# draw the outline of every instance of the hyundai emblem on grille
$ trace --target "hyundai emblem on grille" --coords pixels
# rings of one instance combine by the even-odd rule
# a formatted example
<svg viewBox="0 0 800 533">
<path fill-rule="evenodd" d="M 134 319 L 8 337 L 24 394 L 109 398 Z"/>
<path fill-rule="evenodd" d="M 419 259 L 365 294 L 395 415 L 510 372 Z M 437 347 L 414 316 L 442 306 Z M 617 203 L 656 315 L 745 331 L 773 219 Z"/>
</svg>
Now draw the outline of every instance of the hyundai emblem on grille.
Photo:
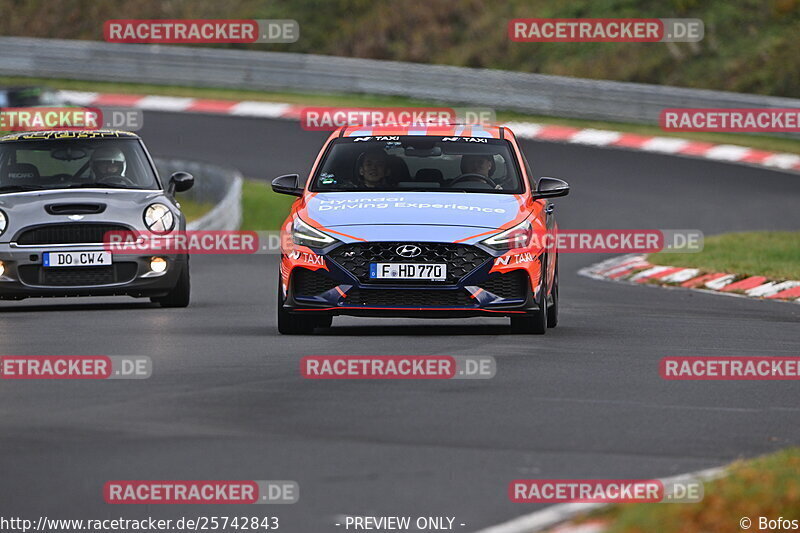
<svg viewBox="0 0 800 533">
<path fill-rule="evenodd" d="M 412 245 L 402 245 L 397 247 L 395 251 L 397 255 L 407 258 L 411 258 L 416 257 L 422 253 L 422 249 L 418 246 Z"/>
</svg>

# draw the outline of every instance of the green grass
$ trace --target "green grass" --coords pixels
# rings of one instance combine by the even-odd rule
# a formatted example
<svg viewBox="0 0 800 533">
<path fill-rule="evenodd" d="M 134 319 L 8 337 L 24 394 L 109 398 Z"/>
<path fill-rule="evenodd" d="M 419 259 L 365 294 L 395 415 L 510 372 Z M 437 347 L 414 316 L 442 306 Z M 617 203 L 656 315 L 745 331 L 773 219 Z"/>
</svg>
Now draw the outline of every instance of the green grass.
<svg viewBox="0 0 800 533">
<path fill-rule="evenodd" d="M 671 533 L 726 533 L 739 530 L 739 519 L 746 516 L 752 520 L 751 531 L 760 531 L 757 518 L 761 516 L 773 519 L 780 517 L 791 520 L 800 519 L 800 448 L 790 448 L 773 454 L 750 460 L 733 463 L 729 468 L 729 476 L 704 484 L 704 501 L 695 504 L 667 503 L 646 504 L 642 503 L 614 505 L 591 514 L 591 518 L 610 519 L 609 533 L 638 533 L 648 532 Z"/>
<path fill-rule="evenodd" d="M 209 211 L 214 207 L 214 204 L 210 202 L 200 202 L 187 198 L 181 198 L 179 194 L 178 199 L 181 209 L 188 221 L 192 221 L 198 219 Z"/>
<path fill-rule="evenodd" d="M 288 214 L 289 208 L 296 197 L 274 193 L 271 188 L 269 183 L 252 180 L 244 180 L 242 195 L 242 203 L 243 217 L 242 224 L 240 229 L 250 231 L 278 230 Z"/>
<path fill-rule="evenodd" d="M 128 94 L 147 94 L 229 100 L 249 100 L 282 102 L 301 105 L 355 106 L 370 106 L 379 107 L 402 106 L 417 107 L 450 105 L 463 108 L 464 104 L 426 101 L 398 97 L 352 94 L 250 91 L 246 90 L 134 84 L 39 78 L 11 77 L 0 77 L 0 85 L 42 85 L 57 89 Z M 664 132 L 658 126 L 606 121 L 575 119 L 526 114 L 496 109 L 498 121 L 522 121 L 569 126 L 579 128 L 605 129 L 638 134 L 682 138 L 718 144 L 736 144 L 763 150 L 800 154 L 800 141 L 778 136 L 705 132 Z"/>
<path fill-rule="evenodd" d="M 746 276 L 759 275 L 778 280 L 788 279 L 793 280 L 800 280 L 800 231 L 796 232 L 760 232 L 732 233 L 705 238 L 703 252 L 688 254 L 679 254 L 662 252 L 650 255 L 648 259 L 652 264 L 692 267 L 711 272 L 723 272 L 740 274 Z"/>
</svg>

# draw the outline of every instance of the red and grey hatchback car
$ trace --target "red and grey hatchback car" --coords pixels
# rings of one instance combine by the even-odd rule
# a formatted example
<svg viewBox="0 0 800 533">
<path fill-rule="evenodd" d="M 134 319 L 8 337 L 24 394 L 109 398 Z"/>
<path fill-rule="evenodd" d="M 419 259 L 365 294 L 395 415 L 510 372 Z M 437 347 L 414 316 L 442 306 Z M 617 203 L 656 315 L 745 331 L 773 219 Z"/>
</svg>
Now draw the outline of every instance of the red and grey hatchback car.
<svg viewBox="0 0 800 533">
<path fill-rule="evenodd" d="M 278 177 L 271 183 L 276 192 L 298 196 L 282 228 L 284 235 L 278 290 L 278 330 L 284 334 L 311 333 L 315 327 L 330 327 L 334 315 L 397 317 L 441 317 L 508 316 L 515 332 L 541 334 L 558 323 L 558 251 L 553 239 L 536 238 L 557 231 L 551 198 L 569 194 L 568 183 L 548 176 L 536 179 L 511 130 L 506 127 L 414 125 L 410 126 L 344 127 L 333 133 L 321 149 L 308 180 L 303 181 L 295 174 Z"/>
</svg>

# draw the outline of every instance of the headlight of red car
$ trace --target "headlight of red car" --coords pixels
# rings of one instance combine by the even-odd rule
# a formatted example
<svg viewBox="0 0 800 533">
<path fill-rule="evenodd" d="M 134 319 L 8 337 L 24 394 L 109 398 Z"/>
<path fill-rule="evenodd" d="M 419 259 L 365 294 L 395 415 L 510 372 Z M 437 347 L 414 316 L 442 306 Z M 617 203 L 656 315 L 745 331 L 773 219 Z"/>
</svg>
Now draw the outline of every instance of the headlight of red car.
<svg viewBox="0 0 800 533">
<path fill-rule="evenodd" d="M 324 247 L 337 241 L 338 240 L 325 233 L 313 227 L 298 217 L 295 217 L 291 228 L 292 239 L 295 244 L 300 245 L 318 248 Z"/>
<path fill-rule="evenodd" d="M 529 247 L 533 242 L 536 233 L 528 219 L 511 228 L 486 239 L 481 243 L 496 250 L 509 250 Z"/>
</svg>

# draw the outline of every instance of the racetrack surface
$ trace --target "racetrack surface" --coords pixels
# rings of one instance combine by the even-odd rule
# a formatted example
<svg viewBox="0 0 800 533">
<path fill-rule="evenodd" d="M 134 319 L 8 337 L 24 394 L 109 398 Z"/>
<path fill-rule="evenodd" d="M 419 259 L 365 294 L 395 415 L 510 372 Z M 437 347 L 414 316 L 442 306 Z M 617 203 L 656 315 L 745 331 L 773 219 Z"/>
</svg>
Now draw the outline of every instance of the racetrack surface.
<svg viewBox="0 0 800 533">
<path fill-rule="evenodd" d="M 505 319 L 436 320 L 335 318 L 334 327 L 309 337 L 279 336 L 275 329 L 276 256 L 193 256 L 193 304 L 186 310 L 161 309 L 131 298 L 42 300 L 0 303 L 0 353 L 14 355 L 149 355 L 154 361 L 154 375 L 146 381 L 0 381 L 0 514 L 7 516 L 70 518 L 266 515 L 275 512 L 287 533 L 311 533 L 343 530 L 333 525 L 336 515 L 450 515 L 468 532 L 544 507 L 510 503 L 507 484 L 517 478 L 650 478 L 694 470 L 800 443 L 800 414 L 796 382 L 666 382 L 658 376 L 658 362 L 663 356 L 724 355 L 798 356 L 800 305 L 594 281 L 575 273 L 603 256 L 563 253 L 560 274 L 561 324 L 542 337 L 511 335 Z M 698 228 L 709 234 L 734 230 L 799 229 L 800 176 L 768 170 L 652 154 L 522 141 L 537 174 L 567 178 L 574 192 L 556 202 L 561 228 Z M 143 137 L 154 154 L 194 158 L 238 167 L 247 176 L 266 180 L 285 172 L 306 172 L 326 134 L 304 132 L 293 121 L 146 112 Z M 123 479 L 288 479 L 300 482 L 300 503 L 276 507 L 112 506 L 102 502 L 103 483 Z M 490 381 L 311 381 L 299 377 L 300 357 L 324 354 L 494 355 L 498 374 Z"/>
</svg>

